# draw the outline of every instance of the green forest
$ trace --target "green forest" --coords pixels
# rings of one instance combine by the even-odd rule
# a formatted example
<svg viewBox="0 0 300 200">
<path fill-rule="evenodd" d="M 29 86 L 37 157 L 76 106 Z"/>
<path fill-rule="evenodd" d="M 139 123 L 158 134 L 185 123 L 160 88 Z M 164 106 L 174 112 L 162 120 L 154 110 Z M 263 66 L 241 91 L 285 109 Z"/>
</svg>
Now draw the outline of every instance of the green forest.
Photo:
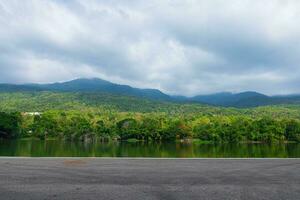
<svg viewBox="0 0 300 200">
<path fill-rule="evenodd" d="M 12 139 L 17 138 L 29 138 L 50 139 L 57 138 L 65 140 L 107 140 L 156 141 L 192 139 L 205 143 L 228 143 L 251 142 L 300 142 L 300 106 L 293 105 L 268 106 L 243 109 L 218 107 L 193 103 L 181 103 L 156 101 L 133 97 L 113 95 L 104 93 L 74 93 L 52 92 L 15 92 L 13 93 L 0 93 L 0 138 Z"/>
</svg>

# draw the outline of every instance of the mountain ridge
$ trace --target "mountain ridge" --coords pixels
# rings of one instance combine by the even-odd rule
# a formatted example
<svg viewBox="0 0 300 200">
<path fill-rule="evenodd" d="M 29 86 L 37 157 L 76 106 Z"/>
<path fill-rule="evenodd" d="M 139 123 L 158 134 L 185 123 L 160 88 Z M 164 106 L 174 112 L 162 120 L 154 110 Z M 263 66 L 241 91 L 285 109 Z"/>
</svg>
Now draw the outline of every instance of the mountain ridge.
<svg viewBox="0 0 300 200">
<path fill-rule="evenodd" d="M 110 82 L 102 79 L 96 78 L 90 78 L 92 79 L 84 78 L 79 78 L 81 79 L 76 79 L 64 82 L 59 82 L 44 84 L 37 84 L 33 83 L 27 84 L 0 84 L 0 91 L 6 91 L 10 92 L 17 91 L 48 91 L 71 92 L 105 92 L 114 94 L 118 94 L 132 96 L 140 97 L 158 100 L 171 100 L 170 96 L 165 94 L 159 90 L 155 89 L 145 89 L 135 88 L 128 85 L 123 85 Z"/>
<path fill-rule="evenodd" d="M 0 84 L 0 92 L 36 92 L 43 91 L 66 92 L 95 92 L 93 93 L 101 92 L 122 95 L 138 97 L 154 100 L 178 102 L 191 103 L 199 103 L 217 106 L 232 107 L 253 107 L 278 104 L 291 104 L 300 103 L 300 95 L 296 94 L 288 95 L 281 95 L 269 96 L 253 91 L 248 91 L 237 93 L 223 92 L 205 95 L 197 95 L 192 97 L 180 96 L 172 96 L 164 93 L 157 89 L 143 89 L 132 87 L 128 85 L 117 84 L 112 82 L 97 78 L 81 78 L 64 82 L 60 82 L 44 84 Z"/>
</svg>

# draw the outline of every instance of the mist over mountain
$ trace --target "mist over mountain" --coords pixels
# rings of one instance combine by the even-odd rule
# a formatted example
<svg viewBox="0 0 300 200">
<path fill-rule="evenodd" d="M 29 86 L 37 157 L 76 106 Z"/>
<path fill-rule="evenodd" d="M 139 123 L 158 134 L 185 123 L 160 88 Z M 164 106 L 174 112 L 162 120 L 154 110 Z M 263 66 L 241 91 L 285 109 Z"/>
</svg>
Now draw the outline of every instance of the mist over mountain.
<svg viewBox="0 0 300 200">
<path fill-rule="evenodd" d="M 97 78 L 87 79 L 83 78 L 81 79 L 77 79 L 65 82 L 61 82 L 46 84 L 0 84 L 0 92 L 36 92 L 43 91 L 66 92 L 102 93 L 105 93 L 137 97 L 149 99 L 153 100 L 166 101 L 189 103 L 199 103 L 217 106 L 232 107 L 251 107 L 281 104 L 295 104 L 300 103 L 300 95 L 295 94 L 293 95 L 268 96 L 257 92 L 251 91 L 236 93 L 225 92 L 206 95 L 198 95 L 193 97 L 177 96 L 172 96 L 164 93 L 156 89 L 141 89 L 132 87 L 128 85 L 121 85 Z"/>
</svg>

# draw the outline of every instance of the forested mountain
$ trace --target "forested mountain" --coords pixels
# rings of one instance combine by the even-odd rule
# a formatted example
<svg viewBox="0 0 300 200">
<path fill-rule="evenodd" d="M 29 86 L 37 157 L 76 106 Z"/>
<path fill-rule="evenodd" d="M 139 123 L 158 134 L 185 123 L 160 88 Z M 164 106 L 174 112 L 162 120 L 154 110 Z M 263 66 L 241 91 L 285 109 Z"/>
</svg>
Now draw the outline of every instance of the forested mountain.
<svg viewBox="0 0 300 200">
<path fill-rule="evenodd" d="M 38 87 L 31 85 L 24 85 L 8 84 L 0 84 L 0 92 L 27 92 L 39 91 L 43 90 Z"/>
<path fill-rule="evenodd" d="M 105 92 L 113 94 L 120 94 L 130 96 L 143 97 L 151 99 L 162 100 L 170 100 L 169 96 L 156 89 L 142 89 L 134 88 L 130 86 L 126 85 L 121 85 L 109 82 L 109 81 L 104 80 L 96 78 L 92 78 L 94 79 L 78 79 L 66 82 L 60 83 L 34 85 L 44 90 L 60 91 L 71 92 Z"/>
<path fill-rule="evenodd" d="M 220 93 L 208 95 L 202 95 L 196 96 L 191 98 L 192 101 L 204 103 L 212 105 L 230 107 L 245 108 L 250 107 L 265 106 L 270 105 L 291 104 L 300 104 L 300 95 L 291 95 L 273 96 L 269 96 L 255 92 L 243 92 L 241 93 Z"/>
<path fill-rule="evenodd" d="M 69 92 L 92 93 L 93 98 L 98 92 L 103 98 L 103 94 L 119 95 L 123 96 L 136 97 L 146 99 L 173 102 L 190 103 L 197 103 L 228 107 L 240 107 L 240 108 L 282 104 L 300 104 L 300 95 L 274 96 L 269 96 L 255 92 L 247 91 L 249 92 L 233 93 L 226 92 L 207 95 L 200 95 L 192 97 L 178 96 L 172 96 L 165 94 L 159 90 L 155 89 L 142 89 L 136 88 L 126 85 L 115 84 L 108 81 L 96 78 L 92 79 L 78 79 L 66 82 L 46 84 L 25 84 L 21 85 L 7 84 L 0 84 L 0 92 L 37 92 L 41 91 L 62 92 Z"/>
<path fill-rule="evenodd" d="M 235 94 L 231 93 L 220 93 L 209 95 L 201 95 L 193 97 L 192 100 L 209 104 L 222 106 L 231 107 L 251 107 L 274 104 L 273 98 L 256 92 L 242 92 L 244 93 L 239 93 Z"/>
<path fill-rule="evenodd" d="M 43 84 L 26 84 L 22 85 L 6 84 L 0 84 L 0 91 L 5 92 L 11 92 L 18 91 L 16 92 L 25 91 L 43 91 L 76 92 L 104 92 L 112 94 L 117 94 L 129 96 L 141 97 L 150 99 L 161 100 L 172 100 L 169 96 L 156 89 L 142 89 L 134 88 L 130 86 L 126 85 L 121 85 L 113 83 L 97 78 L 91 79 L 78 79 L 66 82 L 59 83 Z"/>
</svg>

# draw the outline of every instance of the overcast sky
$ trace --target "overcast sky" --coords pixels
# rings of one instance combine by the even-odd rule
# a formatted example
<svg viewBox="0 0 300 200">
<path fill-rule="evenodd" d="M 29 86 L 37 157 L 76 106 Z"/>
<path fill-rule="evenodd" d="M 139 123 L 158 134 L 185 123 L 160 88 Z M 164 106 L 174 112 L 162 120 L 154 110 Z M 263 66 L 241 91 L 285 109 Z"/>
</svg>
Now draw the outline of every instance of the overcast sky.
<svg viewBox="0 0 300 200">
<path fill-rule="evenodd" d="M 0 82 L 18 83 L 33 82 L 52 82 L 69 80 L 81 77 L 97 77 L 118 83 L 127 84 L 142 88 L 156 88 L 168 93 L 187 95 L 204 94 L 225 91 L 237 92 L 250 90 L 270 94 L 300 93 L 300 0 L 153 0 L 149 1 L 119 0 L 0 0 Z"/>
</svg>

